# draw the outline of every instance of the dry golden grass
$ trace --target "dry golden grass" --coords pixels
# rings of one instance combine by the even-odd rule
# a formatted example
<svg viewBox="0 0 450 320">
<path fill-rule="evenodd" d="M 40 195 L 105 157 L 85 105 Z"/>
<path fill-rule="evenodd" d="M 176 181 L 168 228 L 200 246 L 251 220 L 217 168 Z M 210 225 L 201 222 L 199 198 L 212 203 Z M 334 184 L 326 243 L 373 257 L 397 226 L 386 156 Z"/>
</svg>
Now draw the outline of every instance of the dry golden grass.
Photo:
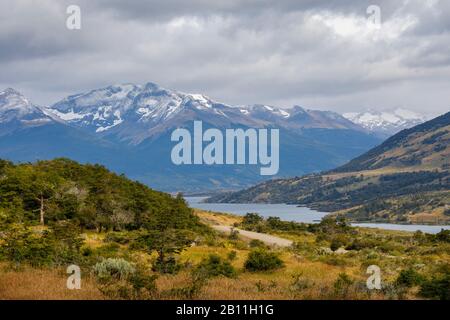
<svg viewBox="0 0 450 320">
<path fill-rule="evenodd" d="M 69 290 L 66 285 L 67 277 L 63 270 L 51 269 L 53 270 L 41 269 L 35 269 L 27 267 L 20 271 L 10 270 L 4 264 L 0 266 L 0 300 L 85 300 L 104 299 L 103 295 L 99 291 L 94 281 L 87 277 L 82 278 L 81 290 Z"/>
<path fill-rule="evenodd" d="M 364 289 L 367 277 L 366 270 L 361 263 L 361 257 L 352 252 L 341 255 L 333 254 L 325 256 L 314 252 L 319 247 L 314 234 L 302 233 L 287 235 L 279 232 L 278 236 L 288 238 L 306 246 L 308 250 L 293 251 L 285 249 L 277 250 L 286 266 L 272 272 L 248 272 L 244 270 L 244 264 L 251 249 L 242 241 L 230 241 L 226 236 L 220 236 L 211 243 L 192 246 L 181 253 L 179 261 L 187 267 L 175 275 L 159 275 L 156 281 L 157 292 L 153 298 L 162 299 L 179 299 L 188 298 L 181 289 L 187 288 L 192 284 L 191 269 L 212 252 L 226 259 L 231 250 L 236 252 L 236 257 L 231 263 L 237 271 L 237 278 L 217 277 L 209 280 L 191 299 L 281 299 L 285 300 L 302 299 L 385 299 L 389 297 L 377 291 L 368 292 Z M 6 264 L 0 264 L 0 299 L 28 299 L 32 300 L 49 299 L 65 300 L 76 299 L 84 300 L 99 299 L 108 299 L 99 291 L 97 283 L 92 278 L 83 273 L 81 290 L 67 290 L 66 285 L 67 275 L 64 269 L 34 269 L 30 267 L 22 267 L 21 271 L 8 269 Z M 394 256 L 380 255 L 383 268 L 383 280 L 390 284 L 395 279 L 404 256 Z M 231 225 L 243 218 L 228 214 L 222 214 L 196 210 L 196 214 L 204 221 L 210 224 L 218 224 Z M 360 233 L 384 239 L 402 237 L 410 237 L 411 233 L 400 231 L 358 228 Z M 341 273 L 347 274 L 355 283 L 345 295 L 335 293 L 334 284 Z M 133 262 L 149 268 L 155 255 L 149 255 L 143 252 L 132 252 L 129 257 Z M 103 244 L 103 235 L 92 234 L 86 235 L 86 246 L 97 247 Z M 448 258 L 448 256 L 440 253 L 427 256 L 429 263 Z M 412 299 L 417 298 L 413 293 L 404 298 Z M 332 260 L 341 261 L 345 263 L 337 263 Z"/>
<path fill-rule="evenodd" d="M 240 223 L 242 221 L 242 217 L 230 214 L 207 211 L 202 210 L 198 209 L 194 209 L 194 213 L 198 216 L 203 223 L 215 225 L 226 225 L 230 226 L 236 223 Z"/>
</svg>

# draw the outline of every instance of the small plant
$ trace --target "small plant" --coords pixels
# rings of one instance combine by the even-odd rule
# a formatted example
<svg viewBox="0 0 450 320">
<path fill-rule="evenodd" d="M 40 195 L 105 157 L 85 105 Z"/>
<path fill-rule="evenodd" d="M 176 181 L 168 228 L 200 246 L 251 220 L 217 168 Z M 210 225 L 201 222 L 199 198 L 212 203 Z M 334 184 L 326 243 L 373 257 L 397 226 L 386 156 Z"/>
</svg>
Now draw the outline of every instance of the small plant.
<svg viewBox="0 0 450 320">
<path fill-rule="evenodd" d="M 197 266 L 196 271 L 207 277 L 223 276 L 231 278 L 236 276 L 236 271 L 232 265 L 228 261 L 224 261 L 219 255 L 211 254 L 205 259 Z"/>
<path fill-rule="evenodd" d="M 258 280 L 260 281 L 256 282 L 255 286 L 258 292 L 265 292 L 269 290 L 277 287 L 277 286 L 276 282 L 272 280 L 269 284 L 265 285 L 262 281 Z"/>
<path fill-rule="evenodd" d="M 104 281 L 108 280 L 112 278 L 117 279 L 126 279 L 132 274 L 136 271 L 135 267 L 127 261 L 121 258 L 116 259 L 112 258 L 107 259 L 94 265 L 93 270 L 94 273 L 100 281 Z"/>
<path fill-rule="evenodd" d="M 396 285 L 401 286 L 408 288 L 418 285 L 419 285 L 425 280 L 424 277 L 415 270 L 411 268 L 404 270 L 402 270 L 396 280 Z"/>
<path fill-rule="evenodd" d="M 250 252 L 246 261 L 244 265 L 245 269 L 249 271 L 269 271 L 273 270 L 278 269 L 284 266 L 283 262 L 276 253 L 269 251 L 265 249 L 259 248 Z"/>
<path fill-rule="evenodd" d="M 237 256 L 237 252 L 234 250 L 233 250 L 229 252 L 227 256 L 227 258 L 229 261 L 233 261 L 236 260 Z"/>
<path fill-rule="evenodd" d="M 158 258 L 153 261 L 152 266 L 152 271 L 164 274 L 176 274 L 182 268 L 181 264 L 177 262 L 176 258 L 173 256 L 169 256 L 164 259 L 165 260 L 158 259 Z"/>
<path fill-rule="evenodd" d="M 256 239 L 252 239 L 249 244 L 250 248 L 264 248 L 267 246 L 260 240 Z"/>
<path fill-rule="evenodd" d="M 235 228 L 232 228 L 228 237 L 230 241 L 231 240 L 238 240 L 239 238 L 239 231 L 234 229 Z"/>
<path fill-rule="evenodd" d="M 350 290 L 350 289 L 354 282 L 346 273 L 340 273 L 333 286 L 334 288 L 334 294 L 338 297 L 344 298 L 344 299 L 348 297 Z"/>
<path fill-rule="evenodd" d="M 290 289 L 294 294 L 299 293 L 309 288 L 315 284 L 308 279 L 303 277 L 303 273 L 297 273 L 292 276 L 292 281 L 289 287 Z"/>
</svg>

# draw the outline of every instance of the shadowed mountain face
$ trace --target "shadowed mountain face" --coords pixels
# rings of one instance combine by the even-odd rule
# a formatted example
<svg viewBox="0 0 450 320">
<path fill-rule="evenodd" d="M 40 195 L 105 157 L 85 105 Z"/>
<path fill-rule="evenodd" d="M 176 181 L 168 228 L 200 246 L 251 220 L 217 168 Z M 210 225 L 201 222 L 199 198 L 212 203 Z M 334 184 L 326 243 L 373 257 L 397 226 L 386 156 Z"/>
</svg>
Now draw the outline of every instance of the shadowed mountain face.
<svg viewBox="0 0 450 320">
<path fill-rule="evenodd" d="M 408 167 L 448 169 L 450 161 L 450 112 L 441 116 L 409 129 L 404 130 L 388 139 L 379 146 L 354 159 L 347 164 L 333 171 L 337 172 L 345 172 L 378 169 L 385 167 L 396 167 L 401 168 Z"/>
<path fill-rule="evenodd" d="M 41 107 L 32 104 L 18 92 L 9 88 L 0 94 L 0 157 L 18 161 L 30 161 L 64 156 L 83 162 L 95 162 L 103 164 L 120 173 L 124 173 L 153 187 L 168 191 L 198 191 L 243 188 L 267 178 L 259 175 L 259 165 L 224 165 L 220 166 L 192 165 L 172 165 L 170 154 L 175 143 L 170 141 L 171 132 L 178 127 L 192 130 L 193 120 L 202 120 L 204 129 L 215 128 L 222 130 L 229 128 L 280 128 L 280 169 L 277 177 L 298 175 L 330 169 L 342 164 L 379 143 L 379 139 L 337 113 L 326 111 L 307 110 L 297 106 L 287 109 L 264 105 L 232 106 L 215 101 L 201 94 L 189 94 L 162 88 L 152 82 L 141 86 L 132 84 L 116 85 L 70 96 L 48 107 Z"/>
<path fill-rule="evenodd" d="M 400 222 L 410 222 L 414 223 L 444 221 L 450 220 L 449 210 L 450 196 L 450 112 L 413 128 L 404 130 L 388 139 L 383 143 L 346 164 L 331 171 L 286 179 L 280 179 L 264 182 L 242 191 L 221 194 L 207 200 L 211 202 L 224 202 L 241 203 L 256 202 L 300 204 L 323 211 L 336 212 L 357 221 Z"/>
</svg>

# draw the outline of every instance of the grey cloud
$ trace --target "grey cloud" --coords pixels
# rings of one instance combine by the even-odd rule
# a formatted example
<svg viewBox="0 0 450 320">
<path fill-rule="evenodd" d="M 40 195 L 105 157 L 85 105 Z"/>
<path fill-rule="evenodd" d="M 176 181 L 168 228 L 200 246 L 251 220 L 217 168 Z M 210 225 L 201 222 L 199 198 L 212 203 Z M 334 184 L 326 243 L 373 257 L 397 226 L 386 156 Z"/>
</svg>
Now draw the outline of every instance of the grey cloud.
<svg viewBox="0 0 450 320">
<path fill-rule="evenodd" d="M 348 111 L 363 107 L 382 108 L 396 107 L 400 105 L 420 111 L 424 96 L 434 104 L 426 109 L 444 113 L 448 108 L 448 95 L 443 85 L 450 80 L 448 40 L 450 32 L 444 17 L 450 6 L 440 1 L 433 6 L 426 6 L 423 1 L 379 1 L 383 24 L 387 29 L 380 36 L 364 35 L 365 8 L 373 1 L 272 1 L 208 0 L 128 1 L 109 0 L 87 1 L 16 1 L 6 0 L 9 9 L 0 12 L 0 86 L 17 88 L 41 104 L 52 103 L 65 95 L 111 84 L 128 82 L 141 83 L 151 81 L 167 87 L 184 91 L 204 93 L 217 100 L 232 104 L 263 103 L 287 106 L 298 104 L 308 107 Z M 65 9 L 68 4 L 80 4 L 82 11 L 82 31 L 68 31 L 65 27 Z M 398 25 L 408 16 L 414 17 L 416 23 L 403 32 Z M 345 35 L 349 28 L 358 28 L 354 34 Z M 398 31 L 399 37 L 392 37 Z"/>
</svg>

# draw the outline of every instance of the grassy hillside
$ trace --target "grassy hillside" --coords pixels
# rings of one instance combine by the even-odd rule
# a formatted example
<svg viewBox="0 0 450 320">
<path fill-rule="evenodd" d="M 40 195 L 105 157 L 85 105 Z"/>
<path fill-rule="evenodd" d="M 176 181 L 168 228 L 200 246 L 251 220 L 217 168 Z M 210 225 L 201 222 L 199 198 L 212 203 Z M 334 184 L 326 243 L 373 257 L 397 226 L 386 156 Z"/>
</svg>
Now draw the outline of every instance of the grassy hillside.
<svg viewBox="0 0 450 320">
<path fill-rule="evenodd" d="M 262 202 L 299 204 L 320 210 L 344 215 L 352 220 L 362 221 L 428 223 L 450 223 L 450 112 L 421 125 L 403 131 L 386 140 L 383 144 L 356 158 L 347 164 L 332 171 L 288 179 L 278 179 L 263 183 L 242 191 L 220 195 L 210 198 L 209 202 Z"/>
<path fill-rule="evenodd" d="M 372 149 L 366 153 L 352 160 L 347 164 L 331 171 L 338 172 L 351 172 L 369 170 L 390 167 L 399 168 L 446 169 L 450 169 L 450 112 L 424 123 L 409 129 L 404 130 L 388 139 L 379 146 Z"/>
</svg>

